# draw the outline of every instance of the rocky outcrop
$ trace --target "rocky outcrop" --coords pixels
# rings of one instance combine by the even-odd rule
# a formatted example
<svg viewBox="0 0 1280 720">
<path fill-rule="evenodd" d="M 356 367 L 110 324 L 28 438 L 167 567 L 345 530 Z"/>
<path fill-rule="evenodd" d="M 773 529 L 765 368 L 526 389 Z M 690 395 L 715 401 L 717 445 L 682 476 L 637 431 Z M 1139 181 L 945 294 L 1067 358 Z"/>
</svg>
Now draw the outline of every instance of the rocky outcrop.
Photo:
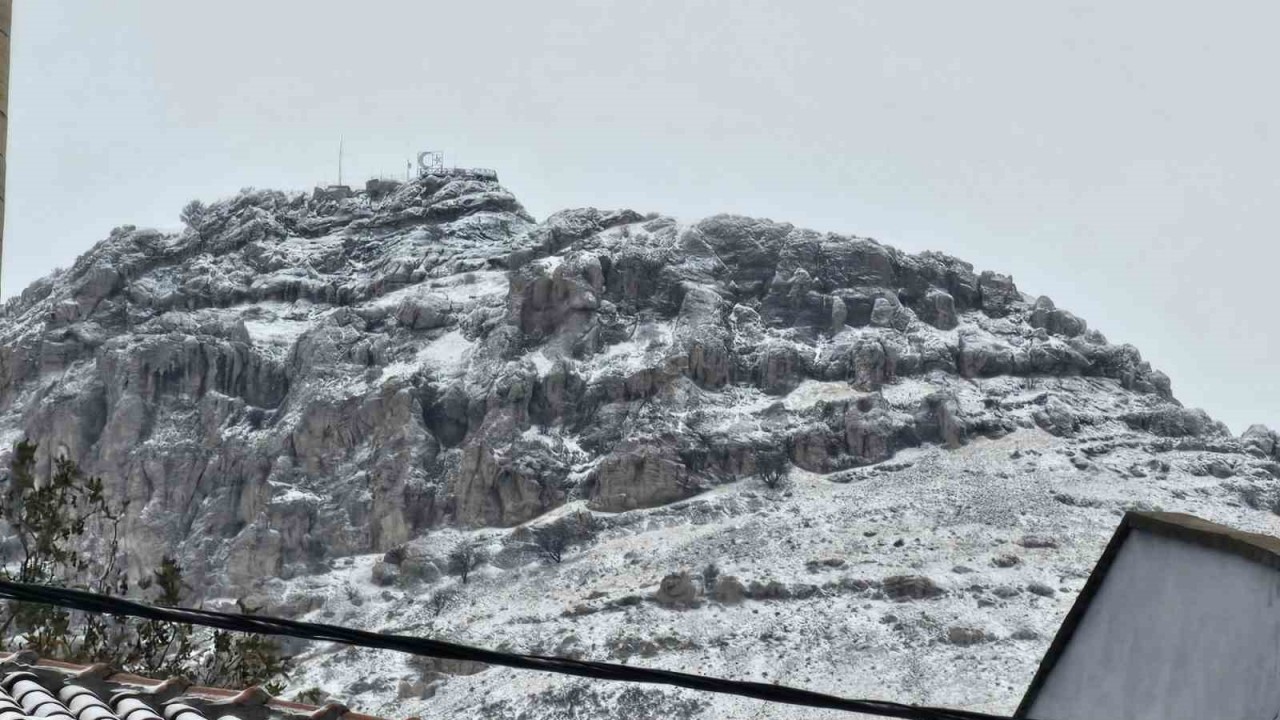
<svg viewBox="0 0 1280 720">
<path fill-rule="evenodd" d="M 461 462 L 455 476 L 455 484 L 452 495 L 454 504 L 451 516 L 462 525 L 512 526 L 527 521 L 562 503 L 565 497 L 564 480 L 565 468 L 552 457 L 541 463 L 535 461 L 532 454 L 514 462 L 507 462 L 487 446 L 469 446 L 462 451 Z"/>
<path fill-rule="evenodd" d="M 1212 419 L 1203 410 L 1189 409 L 1173 406 L 1166 406 L 1148 410 L 1125 414 L 1121 419 L 1131 427 L 1164 437 L 1196 437 L 1208 435 L 1229 436 L 1229 432 L 1225 425 Z"/>
<path fill-rule="evenodd" d="M 1066 437 L 1102 423 L 1173 439 L 1220 438 L 1226 429 L 1173 401 L 1169 381 L 1128 345 L 1114 345 L 1046 297 L 1031 301 L 1006 277 L 938 253 L 907 254 L 870 239 L 813 232 L 780 222 L 724 215 L 689 224 L 632 211 L 566 210 L 537 223 L 491 177 L 459 177 L 369 183 L 362 193 L 252 191 L 185 211 L 186 230 L 169 235 L 124 225 L 76 261 L 5 304 L 0 322 L 0 432 L 41 442 L 41 463 L 66 455 L 106 480 L 112 499 L 128 500 L 126 545 L 130 570 L 140 577 L 165 553 L 174 553 L 209 592 L 312 571 L 336 555 L 387 550 L 436 527 L 508 527 L 579 499 L 600 514 L 664 505 L 758 473 L 761 458 L 784 458 L 806 472 L 835 473 L 887 461 L 904 448 L 934 445 L 951 449 L 1024 426 Z M 1099 382 L 1115 390 L 1113 408 L 1074 408 L 1068 385 Z M 1251 429 L 1242 440 L 1252 453 L 1276 458 L 1275 433 Z M 715 587 L 721 602 L 734 602 L 745 589 Z M 389 563 L 378 571 L 382 581 L 411 572 Z M 414 572 L 439 573 L 431 562 Z"/>
<path fill-rule="evenodd" d="M 1245 449 L 1252 454 L 1262 457 L 1275 459 L 1280 457 L 1280 439 L 1276 432 L 1264 425 L 1256 424 L 1250 426 L 1241 436 L 1241 442 Z"/>
<path fill-rule="evenodd" d="M 602 460 L 587 483 L 587 492 L 592 509 L 610 512 L 616 512 L 665 504 L 688 497 L 699 491 L 683 462 L 660 449 L 640 439 L 627 443 L 617 451 Z"/>
<path fill-rule="evenodd" d="M 1035 302 L 1028 320 L 1032 328 L 1044 328 L 1047 332 L 1069 338 L 1083 334 L 1087 329 L 1086 323 L 1068 311 L 1057 309 L 1051 299 L 1041 295 Z"/>
</svg>

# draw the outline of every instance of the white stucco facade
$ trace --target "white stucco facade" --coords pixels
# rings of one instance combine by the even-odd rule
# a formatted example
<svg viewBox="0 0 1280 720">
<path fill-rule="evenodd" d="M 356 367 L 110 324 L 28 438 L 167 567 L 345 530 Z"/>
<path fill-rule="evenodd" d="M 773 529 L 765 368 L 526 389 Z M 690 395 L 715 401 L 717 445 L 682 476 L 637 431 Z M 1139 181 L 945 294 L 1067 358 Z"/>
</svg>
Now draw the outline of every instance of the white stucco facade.
<svg viewBox="0 0 1280 720">
<path fill-rule="evenodd" d="M 1276 720 L 1280 712 L 1280 572 L 1254 560 L 1180 539 L 1174 539 L 1135 528 L 1124 542 L 1064 652 L 1059 657 L 1026 714 L 1036 720 Z"/>
</svg>

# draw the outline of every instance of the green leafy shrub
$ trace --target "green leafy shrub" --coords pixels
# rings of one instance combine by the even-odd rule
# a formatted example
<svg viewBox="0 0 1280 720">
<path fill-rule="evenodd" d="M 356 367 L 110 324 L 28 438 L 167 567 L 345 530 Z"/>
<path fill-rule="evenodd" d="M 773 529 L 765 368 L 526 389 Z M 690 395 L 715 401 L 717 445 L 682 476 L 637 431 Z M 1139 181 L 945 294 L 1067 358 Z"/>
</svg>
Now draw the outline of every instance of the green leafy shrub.
<svg viewBox="0 0 1280 720">
<path fill-rule="evenodd" d="M 8 581 L 81 589 L 105 595 L 130 596 L 159 606 L 180 607 L 190 600 L 181 567 L 175 559 L 165 556 L 158 567 L 132 591 L 120 560 L 119 529 L 128 501 L 113 505 L 107 498 L 102 479 L 85 475 L 75 463 L 63 457 L 53 461 L 48 477 L 37 476 L 37 444 L 23 440 L 14 447 L 8 473 L 0 478 L 0 513 L 6 536 L 0 544 L 0 578 Z M 292 665 L 273 640 L 263 636 L 197 628 L 189 625 L 88 613 L 35 603 L 7 601 L 0 603 L 0 649 L 31 649 L 43 657 L 82 663 L 105 662 L 124 671 L 151 677 L 184 675 L 201 685 L 242 687 L 259 684 L 274 695 L 282 691 Z"/>
</svg>

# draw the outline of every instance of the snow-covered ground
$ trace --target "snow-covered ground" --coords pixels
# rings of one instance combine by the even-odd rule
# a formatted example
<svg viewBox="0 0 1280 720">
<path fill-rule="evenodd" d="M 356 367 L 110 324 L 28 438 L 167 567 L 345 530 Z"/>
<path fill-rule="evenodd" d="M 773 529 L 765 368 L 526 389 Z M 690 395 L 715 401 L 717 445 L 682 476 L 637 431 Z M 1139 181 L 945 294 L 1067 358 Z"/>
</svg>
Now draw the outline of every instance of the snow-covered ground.
<svg viewBox="0 0 1280 720">
<path fill-rule="evenodd" d="M 464 586 L 451 579 L 381 588 L 369 580 L 377 555 L 338 561 L 332 572 L 279 584 L 283 594 L 325 598 L 308 619 L 539 654 L 569 655 L 748 680 L 775 682 L 838 695 L 946 705 L 999 713 L 1011 713 L 1045 649 L 1125 508 L 1187 511 L 1250 530 L 1280 532 L 1277 516 L 1248 509 L 1221 480 L 1189 474 L 1200 453 L 1174 451 L 1156 456 L 1122 447 L 1077 466 L 1090 437 L 1066 440 L 1029 428 L 996 440 L 978 439 L 954 451 L 934 447 L 900 452 L 892 461 L 826 477 L 793 469 L 790 489 L 771 492 L 753 478 L 726 485 L 672 506 L 599 517 L 607 530 L 556 566 L 529 557 L 504 570 L 488 566 Z M 326 647 L 307 650 L 291 688 L 318 687 L 369 712 L 392 716 L 512 718 L 561 717 L 556 709 L 565 702 L 617 702 L 624 690 L 640 718 L 695 710 L 699 717 L 832 718 L 849 716 L 682 691 L 581 681 L 501 668 L 445 678 L 431 698 L 399 697 L 399 681 L 418 682 L 422 672 L 397 653 Z M 705 599 L 697 609 L 669 609 L 651 600 L 663 576 L 684 570 L 697 576 L 709 562 L 744 582 L 781 582 L 790 597 L 724 605 Z M 894 575 L 926 576 L 945 592 L 939 598 L 895 601 L 876 585 Z M 414 542 L 421 551 L 441 555 L 462 539 L 485 541 L 496 553 L 508 531 L 488 529 L 469 534 L 445 530 Z M 424 598 L 449 586 L 463 598 L 435 619 Z M 1129 468 L 1164 462 L 1172 467 L 1163 477 L 1136 476 Z"/>
</svg>

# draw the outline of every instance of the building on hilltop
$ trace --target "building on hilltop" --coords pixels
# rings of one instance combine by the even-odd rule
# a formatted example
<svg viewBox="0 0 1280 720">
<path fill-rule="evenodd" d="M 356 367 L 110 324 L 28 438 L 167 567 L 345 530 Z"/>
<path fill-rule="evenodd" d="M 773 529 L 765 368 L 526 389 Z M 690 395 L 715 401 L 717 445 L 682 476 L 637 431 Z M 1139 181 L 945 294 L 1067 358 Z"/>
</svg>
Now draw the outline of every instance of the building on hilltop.
<svg viewBox="0 0 1280 720">
<path fill-rule="evenodd" d="M 423 151 L 418 154 L 418 177 L 436 176 L 451 177 L 462 177 L 484 181 L 498 182 L 498 176 L 496 170 L 485 168 L 444 167 L 443 151 Z"/>
</svg>

